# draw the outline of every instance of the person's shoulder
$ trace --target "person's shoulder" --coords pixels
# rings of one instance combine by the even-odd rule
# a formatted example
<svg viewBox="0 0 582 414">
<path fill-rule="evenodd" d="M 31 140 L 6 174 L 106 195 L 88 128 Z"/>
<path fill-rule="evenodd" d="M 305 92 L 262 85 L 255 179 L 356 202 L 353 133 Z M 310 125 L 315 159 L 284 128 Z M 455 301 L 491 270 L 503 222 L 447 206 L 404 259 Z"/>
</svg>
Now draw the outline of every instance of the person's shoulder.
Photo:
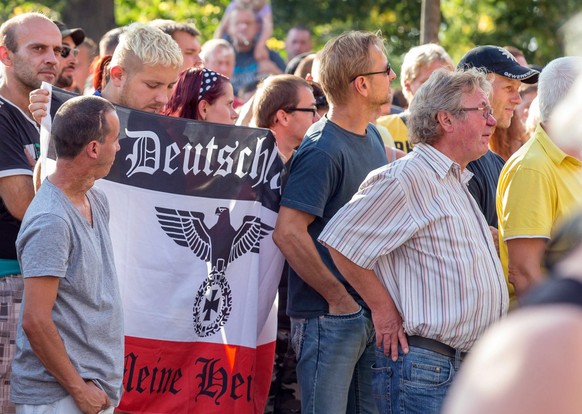
<svg viewBox="0 0 582 414">
<path fill-rule="evenodd" d="M 506 163 L 501 174 L 507 175 L 518 171 L 546 171 L 552 168 L 552 163 L 550 158 L 546 152 L 543 149 L 539 142 L 533 137 L 514 153 L 511 156 Z"/>
<path fill-rule="evenodd" d="M 501 171 L 505 165 L 505 161 L 502 157 L 490 150 L 488 150 L 483 156 L 477 159 L 472 161 L 467 165 L 467 169 L 476 175 L 485 172 L 492 173 L 498 175 Z"/>
<path fill-rule="evenodd" d="M 279 53 L 270 49 L 269 50 L 269 59 L 275 63 L 279 68 L 283 73 L 286 67 L 286 64 L 284 60 Z"/>
<path fill-rule="evenodd" d="M 9 101 L 4 98 L 0 96 L 0 119 L 4 122 L 13 122 L 19 118 L 24 119 L 25 115 Z"/>
</svg>

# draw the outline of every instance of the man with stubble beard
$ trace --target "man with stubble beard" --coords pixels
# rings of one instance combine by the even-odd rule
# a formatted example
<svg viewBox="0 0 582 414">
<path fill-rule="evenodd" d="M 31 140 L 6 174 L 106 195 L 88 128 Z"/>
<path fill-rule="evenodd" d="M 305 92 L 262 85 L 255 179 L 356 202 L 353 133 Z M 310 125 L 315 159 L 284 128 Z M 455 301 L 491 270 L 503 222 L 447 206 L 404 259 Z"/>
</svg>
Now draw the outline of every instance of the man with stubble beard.
<svg viewBox="0 0 582 414">
<path fill-rule="evenodd" d="M 62 49 L 61 53 L 58 57 L 61 62 L 59 75 L 55 84 L 58 87 L 63 88 L 68 90 L 72 90 L 73 80 L 74 82 L 73 76 L 78 63 L 78 58 L 77 58 L 79 51 L 77 48 L 85 39 L 85 32 L 80 28 L 69 29 L 64 23 L 57 21 L 52 21 L 56 24 L 60 31 L 62 36 Z"/>
<path fill-rule="evenodd" d="M 8 414 L 16 412 L 14 406 L 8 401 L 10 378 L 10 365 L 14 354 L 15 334 L 22 296 L 23 283 L 16 255 L 15 242 L 25 212 L 34 196 L 32 169 L 38 156 L 39 140 L 39 131 L 34 121 L 28 114 L 29 93 L 40 86 L 42 81 L 52 83 L 56 80 L 59 68 L 58 57 L 62 50 L 61 42 L 62 38 L 58 28 L 50 19 L 39 13 L 26 13 L 7 20 L 0 28 L 0 57 L 2 74 L 0 80 L 0 232 L 0 314 L 0 408 L 0 412 Z"/>
<path fill-rule="evenodd" d="M 350 200 L 368 173 L 386 164 L 387 160 L 382 140 L 378 131 L 369 121 L 380 106 L 388 102 L 391 91 L 390 82 L 396 77 L 389 64 L 383 39 L 372 33 L 351 31 L 331 39 L 320 53 L 320 82 L 330 104 L 329 112 L 307 130 L 306 135 L 293 159 L 288 180 L 284 189 L 273 239 L 290 264 L 287 312 L 291 319 L 291 333 L 294 350 L 297 356 L 297 379 L 301 391 L 302 413 L 377 413 L 372 396 L 372 365 L 374 358 L 374 331 L 369 308 L 334 264 L 328 250 L 317 241 L 319 234 L 335 213 Z"/>
<path fill-rule="evenodd" d="M 109 80 L 101 92 L 94 92 L 114 104 L 153 113 L 159 113 L 167 102 L 178 79 L 179 72 L 183 63 L 182 53 L 176 42 L 167 34 L 156 28 L 138 23 L 134 23 L 126 28 L 114 52 L 109 68 Z M 41 118 L 47 114 L 48 91 L 38 89 L 31 94 L 29 109 L 35 120 L 40 123 Z"/>
<path fill-rule="evenodd" d="M 512 54 L 503 48 L 496 46 L 479 46 L 466 53 L 458 64 L 457 69 L 467 69 L 475 67 L 488 73 L 488 78 L 492 84 L 492 89 L 490 99 L 493 115 L 497 122 L 496 130 L 509 128 L 515 109 L 521 100 L 518 90 L 521 82 L 531 84 L 537 82 L 539 73 L 535 70 L 520 65 Z M 467 169 L 475 175 L 469 182 L 469 190 L 476 200 L 490 227 L 496 243 L 498 222 L 496 210 L 496 196 L 497 184 L 504 161 L 499 155 L 489 150 L 484 156 L 468 164 Z"/>
</svg>

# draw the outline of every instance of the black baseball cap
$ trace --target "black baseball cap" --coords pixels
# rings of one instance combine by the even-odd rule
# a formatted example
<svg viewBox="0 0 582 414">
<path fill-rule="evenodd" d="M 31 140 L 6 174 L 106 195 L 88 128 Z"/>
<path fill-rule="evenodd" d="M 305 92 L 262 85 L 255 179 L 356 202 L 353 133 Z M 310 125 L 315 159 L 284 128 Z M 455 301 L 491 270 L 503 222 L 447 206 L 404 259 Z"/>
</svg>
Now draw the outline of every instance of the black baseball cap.
<svg viewBox="0 0 582 414">
<path fill-rule="evenodd" d="M 480 69 L 506 77 L 510 79 L 515 79 L 528 84 L 532 84 L 537 83 L 539 74 L 537 70 L 520 65 L 512 54 L 502 47 L 488 45 L 486 46 L 479 46 L 472 49 L 463 56 L 457 66 L 457 69 L 468 69 L 474 67 Z"/>
<path fill-rule="evenodd" d="M 64 23 L 57 21 L 53 21 L 57 26 L 61 33 L 63 39 L 68 36 L 72 36 L 71 37 L 76 46 L 80 45 L 84 40 L 86 35 L 82 28 L 77 28 L 69 29 Z"/>
</svg>

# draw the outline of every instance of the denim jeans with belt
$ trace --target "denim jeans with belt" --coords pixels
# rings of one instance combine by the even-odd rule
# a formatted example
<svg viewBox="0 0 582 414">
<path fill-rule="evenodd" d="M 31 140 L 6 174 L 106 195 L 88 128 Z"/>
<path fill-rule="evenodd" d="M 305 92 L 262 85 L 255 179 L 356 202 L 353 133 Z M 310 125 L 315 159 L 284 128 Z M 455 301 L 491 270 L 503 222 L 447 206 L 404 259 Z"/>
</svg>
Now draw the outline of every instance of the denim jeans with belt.
<svg viewBox="0 0 582 414">
<path fill-rule="evenodd" d="M 369 311 L 361 309 L 353 314 L 337 315 L 327 315 L 306 319 L 291 318 L 292 345 L 296 353 L 298 362 L 296 367 L 298 383 L 301 390 L 302 414 L 341 413 L 377 413 L 372 393 L 372 377 L 371 368 L 374 362 L 375 334 Z"/>
<path fill-rule="evenodd" d="M 460 366 L 460 359 L 443 355 L 426 349 L 410 346 L 408 354 L 404 354 L 400 348 L 398 360 L 394 362 L 390 357 L 386 356 L 380 348 L 376 348 L 376 361 L 373 367 L 373 392 L 380 414 L 439 414 L 447 392 Z"/>
</svg>

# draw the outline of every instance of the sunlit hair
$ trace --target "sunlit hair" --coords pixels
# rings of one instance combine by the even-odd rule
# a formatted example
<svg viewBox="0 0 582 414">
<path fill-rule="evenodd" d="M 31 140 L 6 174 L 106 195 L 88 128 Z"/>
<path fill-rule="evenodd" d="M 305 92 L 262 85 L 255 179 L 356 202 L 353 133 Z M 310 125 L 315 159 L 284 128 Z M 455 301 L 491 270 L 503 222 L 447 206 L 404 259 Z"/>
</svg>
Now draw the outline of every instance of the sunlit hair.
<svg viewBox="0 0 582 414">
<path fill-rule="evenodd" d="M 106 117 L 107 113 L 112 112 L 116 112 L 114 106 L 108 101 L 100 97 L 94 96 L 79 96 L 66 101 L 59 109 L 56 114 L 52 123 L 51 133 L 51 137 L 55 144 L 55 150 L 58 157 L 61 158 L 71 159 L 77 156 L 88 143 L 94 140 L 103 143 L 106 137 L 110 132 Z"/>
<path fill-rule="evenodd" d="M 416 79 L 422 69 L 430 66 L 435 62 L 440 62 L 451 71 L 455 70 L 455 66 L 450 56 L 442 46 L 430 43 L 414 47 L 409 50 L 404 57 L 401 69 L 400 78 L 403 92 L 409 103 L 412 99 L 412 96 L 405 86 L 405 83 L 411 83 Z"/>
<path fill-rule="evenodd" d="M 160 114 L 198 120 L 202 118 L 197 107 L 202 99 L 211 104 L 226 93 L 225 89 L 225 85 L 230 83 L 229 79 L 223 75 L 204 68 L 190 68 L 182 72 L 171 97 L 165 107 L 162 110 Z M 208 90 L 206 87 L 201 95 L 201 89 L 205 78 L 205 74 L 214 74 L 211 79 Z"/>
<path fill-rule="evenodd" d="M 15 54 L 18 50 L 18 43 L 16 37 L 16 29 L 28 21 L 38 19 L 52 23 L 52 21 L 46 16 L 40 13 L 35 12 L 31 12 L 18 15 L 4 22 L 0 27 L 0 45 L 4 46 L 9 50 Z"/>
<path fill-rule="evenodd" d="M 201 48 L 200 56 L 205 62 L 216 50 L 221 48 L 226 50 L 234 55 L 235 51 L 231 44 L 227 41 L 223 39 L 212 39 L 207 41 L 203 44 Z"/>
<path fill-rule="evenodd" d="M 419 89 L 410 105 L 410 114 L 407 124 L 412 143 L 416 144 L 423 143 L 431 145 L 437 142 L 443 134 L 442 128 L 437 118 L 438 112 L 448 112 L 457 117 L 467 117 L 466 112 L 461 111 L 461 100 L 463 95 L 472 93 L 480 87 L 488 96 L 491 90 L 491 85 L 483 71 L 473 68 L 463 71 L 452 72 L 442 68 L 434 72 L 431 76 Z"/>
<path fill-rule="evenodd" d="M 297 106 L 300 98 L 299 95 L 300 88 L 312 89 L 307 81 L 295 75 L 281 74 L 283 75 L 274 75 L 267 78 L 260 84 L 257 90 L 253 104 L 253 117 L 258 127 L 269 128 L 273 126 L 276 119 L 276 115 L 279 110 Z"/>
<path fill-rule="evenodd" d="M 167 67 L 181 68 L 183 63 L 183 58 L 182 53 L 177 43 L 173 40 L 171 36 L 154 27 L 138 23 L 134 23 L 127 27 L 125 31 L 121 34 L 119 43 L 113 54 L 111 62 L 111 66 L 119 65 L 128 72 L 133 73 L 140 71 L 143 65 L 153 66 L 154 65 L 159 65 Z"/>
<path fill-rule="evenodd" d="M 336 105 L 340 105 L 346 102 L 351 81 L 358 75 L 362 73 L 370 72 L 373 61 L 370 52 L 370 47 L 377 46 L 382 52 L 386 53 L 384 43 L 382 39 L 379 35 L 370 32 L 350 31 L 328 41 L 322 51 L 318 54 L 319 62 L 319 81 L 330 103 Z"/>
<path fill-rule="evenodd" d="M 172 36 L 177 32 L 183 32 L 187 33 L 193 37 L 198 37 L 201 33 L 193 24 L 177 22 L 173 20 L 161 19 L 155 19 L 149 23 L 149 25 L 155 27 Z"/>
<path fill-rule="evenodd" d="M 573 85 L 575 81 L 582 71 L 582 57 L 567 56 L 555 59 L 548 63 L 544 68 L 539 77 L 538 86 L 538 92 L 540 115 L 541 123 L 548 123 L 548 122 L 553 111 L 560 101 L 564 99 Z"/>
</svg>

